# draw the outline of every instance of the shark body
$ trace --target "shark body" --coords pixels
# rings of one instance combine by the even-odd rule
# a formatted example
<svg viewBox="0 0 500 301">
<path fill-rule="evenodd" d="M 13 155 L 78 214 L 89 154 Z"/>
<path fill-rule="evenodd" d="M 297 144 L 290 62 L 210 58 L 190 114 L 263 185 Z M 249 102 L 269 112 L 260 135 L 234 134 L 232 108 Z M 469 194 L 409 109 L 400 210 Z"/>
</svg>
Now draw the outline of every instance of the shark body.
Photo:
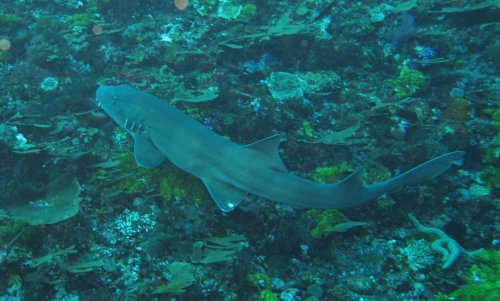
<svg viewBox="0 0 500 301">
<path fill-rule="evenodd" d="M 340 182 L 332 184 L 322 184 L 289 173 L 278 153 L 278 146 L 282 137 L 275 135 L 248 145 L 240 145 L 229 141 L 172 106 L 165 101 L 142 91 L 126 86 L 102 86 L 97 91 L 97 103 L 115 122 L 132 135 L 134 142 L 134 151 L 136 162 L 142 167 L 153 168 L 168 160 L 185 171 L 201 179 L 219 208 L 225 212 L 233 211 L 248 193 L 271 200 L 299 207 L 316 208 L 345 208 L 367 204 L 382 195 L 396 190 L 402 186 L 416 184 L 422 181 L 436 177 L 454 165 L 461 165 L 465 153 L 461 151 L 451 152 L 435 158 L 397 176 L 382 182 L 366 186 L 362 181 L 362 170 L 355 172 Z"/>
</svg>

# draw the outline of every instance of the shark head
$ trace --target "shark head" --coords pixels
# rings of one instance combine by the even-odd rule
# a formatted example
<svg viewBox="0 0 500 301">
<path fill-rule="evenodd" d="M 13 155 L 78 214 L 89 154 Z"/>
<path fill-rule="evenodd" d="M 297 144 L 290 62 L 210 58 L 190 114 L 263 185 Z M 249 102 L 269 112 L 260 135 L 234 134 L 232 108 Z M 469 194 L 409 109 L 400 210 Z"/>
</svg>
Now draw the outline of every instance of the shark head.
<svg viewBox="0 0 500 301">
<path fill-rule="evenodd" d="M 115 86 L 102 86 L 97 89 L 96 96 L 96 100 L 98 105 L 111 117 L 119 124 L 122 125 L 127 117 L 128 114 L 129 100 L 122 91 Z"/>
<path fill-rule="evenodd" d="M 143 106 L 142 95 L 138 94 L 136 90 L 126 86 L 100 86 L 96 92 L 96 100 L 98 105 L 117 123 L 132 134 L 145 132 L 145 130 L 142 125 L 144 116 L 139 113 L 143 111 Z"/>
</svg>

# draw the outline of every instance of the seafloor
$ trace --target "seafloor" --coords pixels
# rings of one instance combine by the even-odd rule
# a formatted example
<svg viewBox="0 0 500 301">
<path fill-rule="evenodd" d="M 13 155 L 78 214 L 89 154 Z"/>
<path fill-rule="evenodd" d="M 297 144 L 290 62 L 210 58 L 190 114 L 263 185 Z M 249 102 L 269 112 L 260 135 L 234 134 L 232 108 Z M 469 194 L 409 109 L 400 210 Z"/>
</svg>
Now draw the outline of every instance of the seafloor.
<svg viewBox="0 0 500 301">
<path fill-rule="evenodd" d="M 364 1 L 306 0 L 302 1 L 188 0 L 3 0 L 0 4 L 0 296 L 0 300 L 259 300 L 263 301 L 320 300 L 500 300 L 499 210 L 500 202 L 500 6 L 499 0 L 450 0 Z M 279 152 L 290 172 L 319 182 L 334 183 L 360 168 L 365 168 L 365 182 L 379 182 L 444 153 L 457 150 L 466 151 L 464 165 L 454 167 L 433 180 L 396 191 L 365 206 L 342 210 L 295 208 L 250 195 L 234 212 L 221 213 L 200 180 L 167 163 L 152 169 L 144 169 L 135 164 L 132 138 L 95 104 L 95 90 L 102 85 L 128 85 L 160 97 L 233 142 L 247 144 L 277 133 L 285 135 Z"/>
</svg>

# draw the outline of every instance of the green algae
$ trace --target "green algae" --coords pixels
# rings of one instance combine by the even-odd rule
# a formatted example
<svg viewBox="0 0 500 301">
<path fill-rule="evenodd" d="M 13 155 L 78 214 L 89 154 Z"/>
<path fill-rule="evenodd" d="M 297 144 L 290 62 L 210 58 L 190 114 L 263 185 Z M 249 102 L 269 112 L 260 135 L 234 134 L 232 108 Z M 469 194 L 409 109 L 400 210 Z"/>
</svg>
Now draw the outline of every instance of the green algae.
<svg viewBox="0 0 500 301">
<path fill-rule="evenodd" d="M 302 124 L 302 128 L 301 129 L 305 137 L 312 139 L 316 138 L 317 135 L 316 134 L 313 126 L 309 121 L 305 120 Z"/>
<path fill-rule="evenodd" d="M 271 286 L 271 279 L 267 274 L 261 273 L 251 273 L 247 275 L 247 280 L 253 287 L 260 288 L 267 288 Z"/>
<path fill-rule="evenodd" d="M 346 176 L 352 171 L 352 167 L 347 163 L 343 162 L 333 166 L 323 167 L 317 167 L 314 172 L 313 177 L 314 180 L 323 183 L 333 183 L 338 181 L 342 179 Z"/>
<path fill-rule="evenodd" d="M 8 57 L 8 52 L 6 51 L 0 51 L 0 62 L 2 62 L 7 61 Z"/>
<path fill-rule="evenodd" d="M 475 301 L 479 300 L 484 301 L 491 301 L 498 300 L 498 293 L 500 290 L 500 250 L 489 250 L 480 255 L 481 264 L 474 264 L 470 269 L 468 282 L 466 284 L 450 294 L 445 294 L 441 293 L 436 295 L 433 300 L 436 301 L 457 300 L 464 301 Z"/>
<path fill-rule="evenodd" d="M 242 8 L 240 14 L 237 19 L 239 21 L 248 21 L 254 18 L 257 14 L 257 7 L 256 5 L 252 3 L 247 3 L 249 4 L 245 4 Z"/>
<path fill-rule="evenodd" d="M 385 195 L 383 196 L 381 196 L 377 201 L 377 207 L 383 210 L 391 210 L 396 204 L 395 200 Z"/>
<path fill-rule="evenodd" d="M 499 168 L 492 166 L 488 166 L 484 168 L 480 174 L 481 179 L 484 181 L 486 186 L 491 188 L 496 187 L 496 188 L 500 187 L 500 168 Z"/>
<path fill-rule="evenodd" d="M 396 79 L 392 81 L 392 86 L 394 90 L 395 94 L 397 98 L 402 99 L 409 97 L 422 90 L 425 85 L 425 77 L 420 71 L 404 66 L 401 70 L 399 75 Z"/>
<path fill-rule="evenodd" d="M 305 216 L 315 221 L 315 226 L 310 232 L 311 236 L 316 239 L 320 239 L 326 237 L 329 233 L 334 232 L 335 226 L 339 224 L 347 222 L 348 220 L 339 210 L 335 209 L 317 210 L 319 209 L 311 209 L 306 211 Z"/>
<path fill-rule="evenodd" d="M 158 168 L 148 169 L 140 167 L 135 161 L 134 154 L 129 152 L 118 155 L 109 169 L 103 168 L 98 170 L 95 180 L 99 182 L 104 188 L 105 195 L 116 195 L 117 193 L 124 192 L 131 194 L 143 194 L 151 192 L 158 188 L 160 194 L 165 201 L 169 202 L 175 199 L 188 199 L 197 203 L 201 202 L 208 197 L 206 190 L 202 182 L 198 179 L 184 172 L 168 162 Z"/>
<path fill-rule="evenodd" d="M 265 289 L 261 291 L 260 296 L 260 300 L 263 301 L 279 301 L 279 295 L 275 292 L 269 289 Z"/>
<path fill-rule="evenodd" d="M 76 27 L 87 27 L 92 24 L 95 24 L 96 20 L 96 19 L 93 15 L 86 13 L 78 13 L 80 14 L 75 14 L 70 17 L 66 20 L 67 27 L 70 31 Z"/>
<path fill-rule="evenodd" d="M 0 14 L 0 26 L 12 26 L 22 24 L 25 22 L 23 18 L 16 15 L 15 14 L 3 13 L 4 14 Z"/>
</svg>

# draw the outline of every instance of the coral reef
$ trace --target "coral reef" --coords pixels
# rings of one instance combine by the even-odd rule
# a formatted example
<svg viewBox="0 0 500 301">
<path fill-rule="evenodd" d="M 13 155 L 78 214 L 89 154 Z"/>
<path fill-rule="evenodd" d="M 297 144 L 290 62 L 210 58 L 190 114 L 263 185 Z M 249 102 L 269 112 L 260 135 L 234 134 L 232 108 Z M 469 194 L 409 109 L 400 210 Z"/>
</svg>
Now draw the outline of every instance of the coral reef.
<svg viewBox="0 0 500 301">
<path fill-rule="evenodd" d="M 500 191 L 500 95 L 498 31 L 498 1 L 283 1 L 217 0 L 165 1 L 72 0 L 36 1 L 0 1 L 0 216 L 0 300 L 309 300 L 497 300 Z M 466 150 L 465 165 L 429 182 L 396 191 L 365 207 L 342 210 L 294 208 L 248 194 L 234 213 L 220 213 L 202 182 L 167 162 L 157 168 L 145 169 L 136 165 L 130 135 L 116 127 L 95 103 L 95 90 L 101 85 L 130 85 L 166 100 L 212 130 L 240 144 L 248 144 L 274 134 L 283 134 L 279 154 L 289 171 L 318 182 L 331 183 L 341 180 L 359 168 L 367 168 L 363 180 L 369 183 L 383 181 L 435 156 L 454 150 Z M 426 223 L 409 222 L 406 213 L 412 212 Z M 483 248 L 488 251 L 476 257 L 465 251 Z"/>
</svg>

